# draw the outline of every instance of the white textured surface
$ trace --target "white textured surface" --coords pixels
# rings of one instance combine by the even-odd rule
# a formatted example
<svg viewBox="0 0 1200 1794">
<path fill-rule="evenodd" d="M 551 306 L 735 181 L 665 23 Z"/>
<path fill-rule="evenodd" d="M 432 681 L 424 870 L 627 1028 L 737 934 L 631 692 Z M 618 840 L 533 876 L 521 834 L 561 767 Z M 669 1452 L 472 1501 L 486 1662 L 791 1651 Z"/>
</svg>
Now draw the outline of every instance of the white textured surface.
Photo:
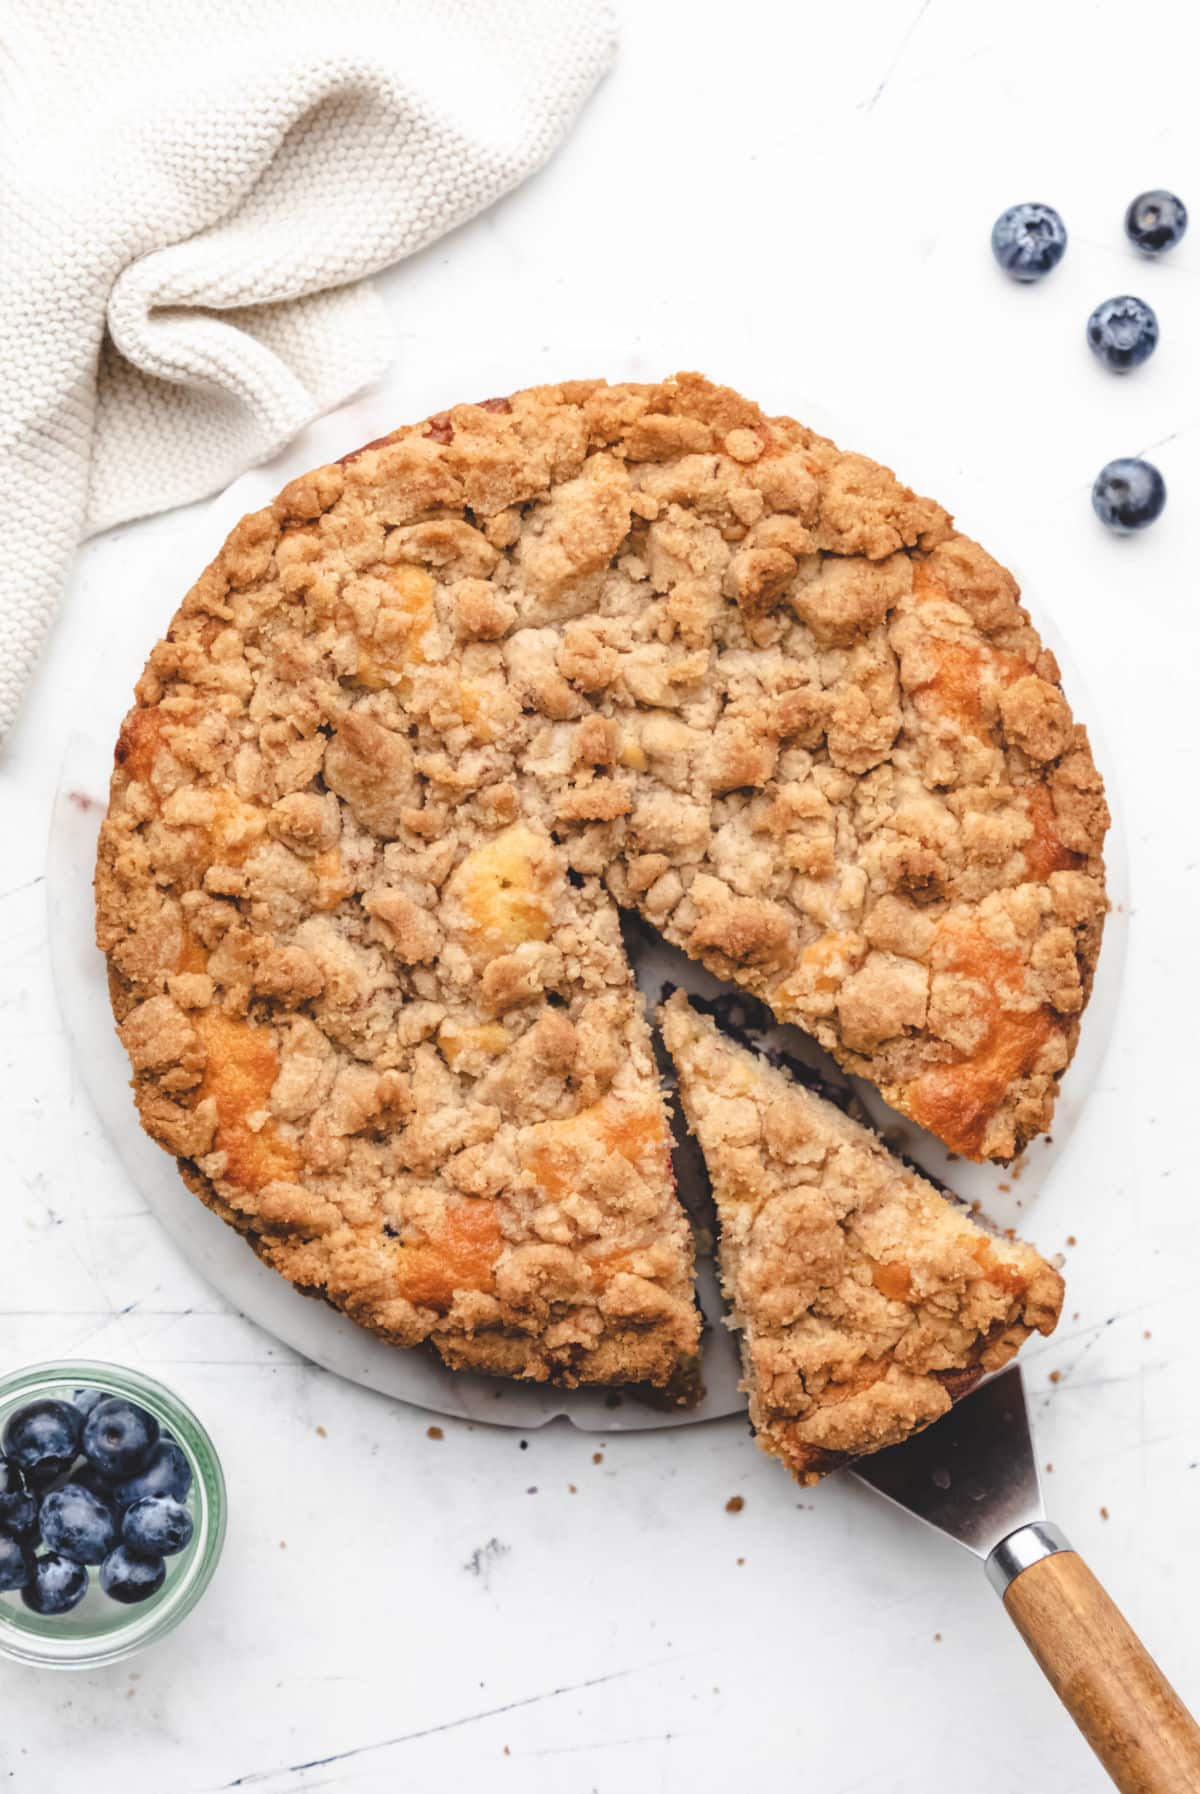
<svg viewBox="0 0 1200 1794">
<path fill-rule="evenodd" d="M 610 60 L 612 19 L 601 0 L 339 0 L 90 0 L 9 0 L 0 55 L 0 351 L 4 388 L 0 427 L 11 519 L 0 589 L 0 736 L 12 719 L 81 535 L 210 493 L 381 372 L 391 356 L 388 318 L 365 277 L 428 245 L 514 187 L 552 153 Z"/>
<path fill-rule="evenodd" d="M 1008 561 L 1068 638 L 1105 730 L 1128 821 L 1134 903 L 1124 994 L 1095 1093 L 1031 1220 L 1040 1245 L 1067 1251 L 1068 1319 L 1027 1361 L 1051 1508 L 1107 1581 L 1194 1707 L 1200 1705 L 1195 1517 L 1200 1486 L 1200 1246 L 1193 1188 L 1200 836 L 1194 765 L 1200 634 L 1191 532 L 1200 477 L 1200 230 L 1161 268 L 1132 261 L 1119 231 L 1125 201 L 1158 183 L 1200 196 L 1187 57 L 1158 58 L 1153 84 L 1127 71 L 1128 10 L 1103 0 L 1086 15 L 1015 0 L 1001 21 L 952 5 L 796 7 L 626 0 L 619 64 L 546 174 L 382 283 L 397 341 L 396 418 L 558 374 L 646 375 L 696 364 L 896 465 Z M 45 832 L 62 749 L 79 719 L 103 735 L 118 719 L 91 691 L 91 669 L 117 628 L 133 682 L 152 622 L 106 607 L 115 586 L 140 593 L 182 522 L 168 517 L 108 534 L 87 549 L 26 709 L 0 761 L 0 1168 L 0 1364 L 80 1351 L 140 1364 L 176 1385 L 213 1427 L 233 1490 L 229 1555 L 203 1606 L 167 1645 L 132 1665 L 67 1681 L 0 1666 L 0 1763 L 18 1794 L 207 1794 L 238 1782 L 260 1794 L 453 1794 L 475 1784 L 527 1794 L 704 1794 L 807 1784 L 829 1793 L 1099 1794 L 1108 1785 L 1056 1707 L 973 1564 L 843 1479 L 803 1495 L 753 1449 L 737 1421 L 602 1442 L 558 1424 L 528 1437 L 443 1421 L 444 1440 L 427 1440 L 428 1417 L 309 1369 L 216 1301 L 133 1195 L 76 1082 L 52 994 L 42 884 Z M 1001 206 L 1027 196 L 1058 203 L 1073 234 L 1066 262 L 1042 289 L 1014 289 L 991 267 L 986 233 Z M 1143 540 L 1111 541 L 1090 516 L 1087 486 L 1102 460 L 1151 445 L 1172 491 L 1165 518 Z M 1164 334 L 1154 361 L 1123 383 L 1090 363 L 1081 326 L 1099 297 L 1133 288 L 1157 306 Z M 1167 42 L 1176 13 L 1164 0 L 1139 14 L 1137 31 Z"/>
</svg>

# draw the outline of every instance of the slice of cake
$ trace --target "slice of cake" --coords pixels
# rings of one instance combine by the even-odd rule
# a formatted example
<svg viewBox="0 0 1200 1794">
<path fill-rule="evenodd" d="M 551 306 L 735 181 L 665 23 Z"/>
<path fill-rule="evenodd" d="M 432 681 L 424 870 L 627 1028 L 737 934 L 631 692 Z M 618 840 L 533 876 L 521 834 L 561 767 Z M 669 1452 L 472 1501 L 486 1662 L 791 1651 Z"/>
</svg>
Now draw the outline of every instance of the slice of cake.
<svg viewBox="0 0 1200 1794">
<path fill-rule="evenodd" d="M 811 1483 L 849 1459 L 898 1443 L 938 1418 L 984 1374 L 1008 1362 L 1033 1330 L 1049 1335 L 1058 1321 L 1063 1281 L 1031 1246 L 986 1233 L 968 1213 L 890 1153 L 875 1134 L 756 1054 L 732 1042 L 678 992 L 659 1013 L 664 1037 L 675 1063 L 684 1112 L 706 1160 L 720 1223 L 720 1269 L 732 1327 L 740 1333 L 751 1419 L 762 1449 L 781 1458 L 802 1483 Z"/>
</svg>

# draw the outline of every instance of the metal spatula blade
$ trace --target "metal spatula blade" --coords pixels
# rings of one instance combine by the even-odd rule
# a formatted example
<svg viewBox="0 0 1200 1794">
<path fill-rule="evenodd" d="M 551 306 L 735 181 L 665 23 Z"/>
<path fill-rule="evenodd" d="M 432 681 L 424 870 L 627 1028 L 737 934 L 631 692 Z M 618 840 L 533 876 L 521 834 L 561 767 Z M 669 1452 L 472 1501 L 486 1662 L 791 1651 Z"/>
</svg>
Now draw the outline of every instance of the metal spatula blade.
<svg viewBox="0 0 1200 1794">
<path fill-rule="evenodd" d="M 861 1459 L 854 1466 L 854 1473 L 892 1501 L 954 1539 L 985 1560 L 1011 1533 L 1044 1520 L 1044 1510 L 1021 1373 L 1015 1364 L 957 1403 L 940 1421 L 903 1444 Z"/>
<path fill-rule="evenodd" d="M 942 1419 L 905 1443 L 856 1462 L 853 1473 L 888 1499 L 955 1540 L 984 1561 L 988 1577 L 1046 1676 L 1122 1794 L 1200 1794 L 1200 1729 L 1113 1602 L 1058 1528 L 1045 1520 L 1021 1371 L 1014 1365 L 959 1402 Z"/>
</svg>

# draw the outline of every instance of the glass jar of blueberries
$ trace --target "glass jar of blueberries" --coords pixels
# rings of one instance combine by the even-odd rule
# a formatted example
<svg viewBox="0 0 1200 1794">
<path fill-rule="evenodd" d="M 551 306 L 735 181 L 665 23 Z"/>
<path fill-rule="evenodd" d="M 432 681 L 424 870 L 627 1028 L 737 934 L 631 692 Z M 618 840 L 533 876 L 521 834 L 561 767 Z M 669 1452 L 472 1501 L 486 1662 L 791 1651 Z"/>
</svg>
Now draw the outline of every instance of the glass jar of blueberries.
<svg viewBox="0 0 1200 1794">
<path fill-rule="evenodd" d="M 119 1660 L 166 1634 L 192 1609 L 210 1580 L 220 1555 L 225 1529 L 225 1490 L 220 1464 L 210 1438 L 193 1413 L 165 1386 L 130 1369 L 98 1363 L 78 1362 L 35 1367 L 0 1378 L 0 1653 L 24 1662 L 57 1667 L 92 1666 Z"/>
</svg>

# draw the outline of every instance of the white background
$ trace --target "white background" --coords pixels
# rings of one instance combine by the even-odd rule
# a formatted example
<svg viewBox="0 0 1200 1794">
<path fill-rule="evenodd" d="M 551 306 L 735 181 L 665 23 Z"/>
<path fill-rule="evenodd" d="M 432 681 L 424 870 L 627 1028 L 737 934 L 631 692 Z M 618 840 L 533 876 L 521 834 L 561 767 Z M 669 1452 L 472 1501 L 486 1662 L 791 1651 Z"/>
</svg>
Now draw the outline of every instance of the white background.
<svg viewBox="0 0 1200 1794">
<path fill-rule="evenodd" d="M 1065 1251 L 1069 1301 L 1060 1336 L 1026 1355 L 1051 1510 L 1097 1567 L 1193 1706 L 1200 1706 L 1198 1242 L 1192 1162 L 1199 965 L 1197 760 L 1200 624 L 1190 523 L 1200 485 L 1200 185 L 1183 5 L 909 5 L 624 0 L 619 65 L 552 166 L 493 212 L 384 279 L 396 329 L 395 421 L 546 378 L 647 377 L 696 366 L 893 464 L 1008 563 L 1070 644 L 1122 789 L 1134 883 L 1130 961 L 1111 1048 L 1081 1125 L 1024 1223 L 1047 1252 Z M 446 1794 L 470 1784 L 540 1794 L 702 1794 L 808 1784 L 827 1794 L 902 1794 L 959 1785 L 976 1794 L 1082 1794 L 1108 1785 L 1045 1688 L 973 1563 L 843 1478 L 803 1493 L 754 1449 L 739 1421 L 602 1441 L 559 1422 L 527 1437 L 444 1420 L 442 1441 L 427 1438 L 428 1416 L 317 1372 L 225 1307 L 168 1242 L 124 1176 L 83 1095 L 52 993 L 43 876 L 50 801 L 71 727 L 115 725 L 90 676 L 121 614 L 139 659 L 198 568 L 183 564 L 155 615 L 127 616 L 182 524 L 178 515 L 114 532 L 86 549 L 25 712 L 0 761 L 0 1368 L 73 1353 L 130 1362 L 172 1382 L 213 1429 L 233 1497 L 226 1561 L 202 1607 L 167 1643 L 130 1665 L 69 1677 L 0 1665 L 0 1786 L 28 1794 L 203 1794 L 238 1785 L 259 1793 Z M 991 265 L 987 233 L 998 210 L 1025 197 L 1056 203 L 1072 232 L 1067 260 L 1041 288 L 1015 288 Z M 1171 492 L 1164 520 L 1141 540 L 1109 539 L 1091 516 L 1087 489 L 1105 459 L 1147 449 Z M 1154 361 L 1124 382 L 1091 363 L 1082 326 L 1094 302 L 1131 289 L 1156 306 L 1163 334 Z M 1162 266 L 1133 259 L 1120 230 L 1125 202 L 1157 183 L 1193 199 L 1193 237 Z"/>
</svg>

